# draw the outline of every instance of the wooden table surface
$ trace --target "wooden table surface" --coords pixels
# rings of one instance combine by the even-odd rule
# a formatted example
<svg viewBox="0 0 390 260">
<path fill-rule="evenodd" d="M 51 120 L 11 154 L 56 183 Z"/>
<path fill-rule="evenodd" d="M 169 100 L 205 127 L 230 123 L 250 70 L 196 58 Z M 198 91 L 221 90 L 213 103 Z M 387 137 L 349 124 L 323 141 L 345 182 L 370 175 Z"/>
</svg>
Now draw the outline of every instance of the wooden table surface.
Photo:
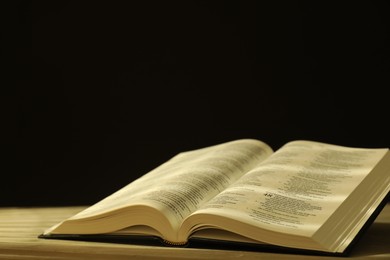
<svg viewBox="0 0 390 260">
<path fill-rule="evenodd" d="M 72 207 L 30 208 L 0 208 L 0 259 L 88 259 L 92 260 L 107 259 L 199 259 L 217 260 L 221 259 L 225 260 L 234 259 L 312 259 L 345 259 L 345 257 L 330 257 L 307 255 L 281 254 L 265 252 L 253 252 L 224 250 L 162 247 L 118 244 L 91 242 L 38 239 L 37 236 L 42 233 L 45 229 L 74 214 L 86 207 Z M 358 243 L 348 258 L 359 259 L 390 259 L 390 203 L 383 210 L 373 224 Z"/>
</svg>

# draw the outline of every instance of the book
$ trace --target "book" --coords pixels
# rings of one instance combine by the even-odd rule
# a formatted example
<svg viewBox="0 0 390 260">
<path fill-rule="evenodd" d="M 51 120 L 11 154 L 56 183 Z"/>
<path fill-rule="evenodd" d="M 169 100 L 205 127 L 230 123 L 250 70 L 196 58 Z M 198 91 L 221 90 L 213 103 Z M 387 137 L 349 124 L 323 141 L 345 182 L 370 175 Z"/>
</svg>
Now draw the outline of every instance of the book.
<svg viewBox="0 0 390 260">
<path fill-rule="evenodd" d="M 263 141 L 249 138 L 229 141 L 202 148 L 182 152 L 95 204 L 86 208 L 77 214 L 43 231 L 39 238 L 56 239 L 67 239 L 154 244 L 159 245 L 218 248 L 241 248 L 253 250 L 277 249 L 279 251 L 342 255 L 348 254 L 351 248 L 387 202 L 390 189 L 390 154 L 388 148 L 370 148 L 350 147 L 308 140 L 296 140 L 288 142 L 275 151 Z"/>
</svg>

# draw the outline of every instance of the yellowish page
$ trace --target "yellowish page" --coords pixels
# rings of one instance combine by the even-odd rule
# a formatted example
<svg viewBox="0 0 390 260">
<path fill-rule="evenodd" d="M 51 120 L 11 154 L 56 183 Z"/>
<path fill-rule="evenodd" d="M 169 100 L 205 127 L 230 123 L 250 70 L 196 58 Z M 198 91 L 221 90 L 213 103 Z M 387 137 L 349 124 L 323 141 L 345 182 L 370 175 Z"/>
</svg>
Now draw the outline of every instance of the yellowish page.
<svg viewBox="0 0 390 260">
<path fill-rule="evenodd" d="M 245 223 L 250 226 L 259 227 L 277 232 L 309 237 L 313 235 L 328 218 L 357 186 L 370 172 L 387 151 L 387 149 L 373 149 L 351 148 L 309 141 L 294 141 L 287 144 L 262 163 L 246 174 L 235 183 L 205 204 L 194 214 L 206 214 L 221 215 L 231 219 Z M 262 233 L 253 228 L 244 232 L 252 239 L 262 239 L 267 242 L 268 237 L 262 237 Z M 197 229 L 197 227 L 187 227 L 187 229 Z"/>
<path fill-rule="evenodd" d="M 179 154 L 160 166 L 136 180 L 110 196 L 69 219 L 75 221 L 91 218 L 102 218 L 102 216 L 109 216 L 111 212 L 135 205 L 145 205 L 157 209 L 165 214 L 173 229 L 178 228 L 184 218 L 193 212 L 206 202 L 229 186 L 247 172 L 272 154 L 272 149 L 261 141 L 250 139 L 242 139 Z M 173 241 L 176 233 L 169 235 Z"/>
</svg>

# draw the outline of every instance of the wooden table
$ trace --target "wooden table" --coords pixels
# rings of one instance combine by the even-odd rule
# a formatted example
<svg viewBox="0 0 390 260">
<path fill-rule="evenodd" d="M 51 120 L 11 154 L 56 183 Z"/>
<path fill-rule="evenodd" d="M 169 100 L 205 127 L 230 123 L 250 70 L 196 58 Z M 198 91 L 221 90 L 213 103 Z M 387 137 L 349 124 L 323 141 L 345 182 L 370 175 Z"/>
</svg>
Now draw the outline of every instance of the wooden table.
<svg viewBox="0 0 390 260">
<path fill-rule="evenodd" d="M 211 259 L 216 260 L 221 259 L 225 260 L 234 259 L 325 259 L 346 259 L 342 257 L 330 257 L 306 255 L 282 254 L 263 252 L 255 252 L 220 250 L 181 248 L 172 248 L 104 243 L 39 239 L 37 237 L 43 230 L 76 213 L 86 207 L 52 207 L 50 208 L 0 208 L 0 259 L 88 259 L 92 260 L 107 259 Z M 390 259 L 390 205 L 388 203 L 381 213 L 373 224 L 358 243 L 349 258 L 358 259 Z"/>
</svg>

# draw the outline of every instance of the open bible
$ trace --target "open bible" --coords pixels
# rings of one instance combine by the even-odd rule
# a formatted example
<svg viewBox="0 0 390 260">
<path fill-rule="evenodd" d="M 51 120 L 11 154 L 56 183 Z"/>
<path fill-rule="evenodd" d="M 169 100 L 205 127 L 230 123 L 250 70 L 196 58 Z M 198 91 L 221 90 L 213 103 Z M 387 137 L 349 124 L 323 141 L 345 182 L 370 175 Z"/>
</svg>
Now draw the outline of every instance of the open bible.
<svg viewBox="0 0 390 260">
<path fill-rule="evenodd" d="M 387 196 L 390 190 L 390 154 L 388 148 L 363 148 L 349 147 L 304 140 L 290 141 L 275 151 L 268 145 L 260 140 L 248 139 L 241 139 L 180 153 L 111 195 L 71 217 L 44 231 L 39 238 L 126 241 L 161 241 L 161 245 L 188 246 L 238 245 L 250 248 L 274 248 L 329 254 L 346 254 L 360 233 L 375 217 L 387 201 Z"/>
</svg>

